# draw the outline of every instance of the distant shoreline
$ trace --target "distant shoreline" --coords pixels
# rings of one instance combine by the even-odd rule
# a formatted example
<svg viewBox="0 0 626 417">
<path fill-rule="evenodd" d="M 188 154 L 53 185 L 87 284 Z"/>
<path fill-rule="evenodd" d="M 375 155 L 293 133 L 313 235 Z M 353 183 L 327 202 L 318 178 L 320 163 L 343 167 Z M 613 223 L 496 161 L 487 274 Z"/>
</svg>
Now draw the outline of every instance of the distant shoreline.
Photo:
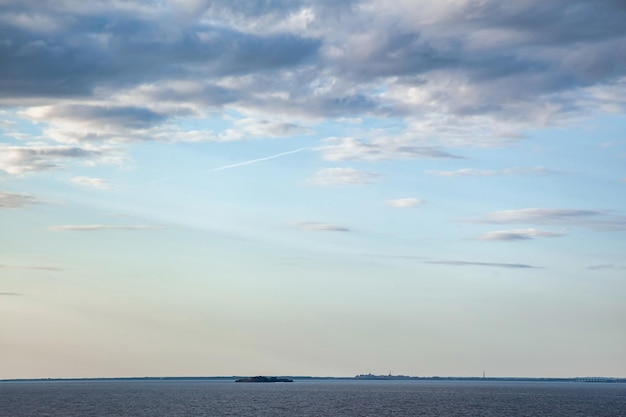
<svg viewBox="0 0 626 417">
<path fill-rule="evenodd" d="M 438 376 L 422 377 L 399 376 L 389 375 L 360 375 L 353 377 L 325 377 L 303 376 L 281 376 L 281 378 L 289 378 L 295 381 L 324 380 L 349 381 L 461 381 L 522 382 L 567 382 L 610 383 L 626 383 L 626 378 L 602 377 L 570 377 L 566 378 L 546 377 L 442 377 Z M 179 376 L 171 376 L 169 377 L 105 377 L 83 378 L 26 378 L 0 379 L 0 383 L 5 382 L 52 382 L 57 381 L 61 382 L 82 381 L 233 381 L 243 378 L 247 376 L 195 376 L 191 377 Z"/>
</svg>

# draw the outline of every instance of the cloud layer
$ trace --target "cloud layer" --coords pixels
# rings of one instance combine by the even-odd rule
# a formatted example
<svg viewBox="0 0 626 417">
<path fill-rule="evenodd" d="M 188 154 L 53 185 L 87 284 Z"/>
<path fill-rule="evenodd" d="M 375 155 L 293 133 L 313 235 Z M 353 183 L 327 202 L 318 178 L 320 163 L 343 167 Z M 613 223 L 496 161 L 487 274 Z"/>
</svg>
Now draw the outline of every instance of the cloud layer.
<svg viewBox="0 0 626 417">
<path fill-rule="evenodd" d="M 73 147 L 53 149 L 31 145 L 1 151 L 0 169 L 12 174 L 54 169 L 71 160 L 104 157 L 94 154 L 103 145 L 155 140 L 170 141 L 229 140 L 296 136 L 310 133 L 312 129 L 295 122 L 293 118 L 351 120 L 365 117 L 401 121 L 403 128 L 362 129 L 362 137 L 333 137 L 317 150 L 329 161 L 441 158 L 459 157 L 442 147 L 482 147 L 507 146 L 523 137 L 522 130 L 600 111 L 613 112 L 626 110 L 626 65 L 621 57 L 626 53 L 626 11 L 620 1 L 558 0 L 547 3 L 537 0 L 507 5 L 499 1 L 423 1 L 418 9 L 410 2 L 389 3 L 378 0 L 242 2 L 238 1 L 84 2 L 79 6 L 66 2 L 12 1 L 0 4 L 0 106 L 20 108 L 19 117 L 43 125 L 43 139 Z M 227 127 L 218 131 L 195 130 L 181 127 L 177 120 L 203 117 L 214 111 L 238 114 Z M 519 172 L 492 172 L 476 170 L 439 171 L 437 175 L 495 175 Z"/>
</svg>

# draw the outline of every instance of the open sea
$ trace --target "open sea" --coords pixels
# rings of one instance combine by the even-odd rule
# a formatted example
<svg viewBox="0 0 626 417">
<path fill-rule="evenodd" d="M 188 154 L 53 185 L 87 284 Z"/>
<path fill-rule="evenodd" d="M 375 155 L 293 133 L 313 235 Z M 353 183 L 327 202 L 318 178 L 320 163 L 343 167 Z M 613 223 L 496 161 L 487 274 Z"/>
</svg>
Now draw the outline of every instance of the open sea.
<svg viewBox="0 0 626 417">
<path fill-rule="evenodd" d="M 106 417 L 111 416 L 150 417 L 249 416 L 351 416 L 496 417 L 626 417 L 626 383 L 470 381 L 391 381 L 297 380 L 292 383 L 235 383 L 231 380 L 203 381 L 34 381 L 0 382 L 0 417 Z"/>
</svg>

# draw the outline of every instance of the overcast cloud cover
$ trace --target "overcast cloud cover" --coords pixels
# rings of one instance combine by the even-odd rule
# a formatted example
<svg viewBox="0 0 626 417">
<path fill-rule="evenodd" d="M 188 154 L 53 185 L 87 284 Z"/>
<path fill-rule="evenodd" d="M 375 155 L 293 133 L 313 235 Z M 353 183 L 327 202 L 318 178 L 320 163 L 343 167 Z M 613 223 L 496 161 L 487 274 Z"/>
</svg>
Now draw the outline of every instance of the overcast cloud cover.
<svg viewBox="0 0 626 417">
<path fill-rule="evenodd" d="M 506 375 L 626 374 L 623 323 L 626 288 L 623 277 L 626 218 L 626 5 L 623 0 L 395 0 L 208 0 L 124 1 L 0 0 L 0 212 L 2 216 L 0 295 L 25 295 L 3 298 L 0 315 L 25 318 L 4 333 L 14 348 L 2 360 L 8 377 L 234 374 L 290 374 L 349 375 L 370 371 L 461 375 L 491 367 Z M 524 345 L 508 346 L 497 359 L 487 336 L 466 363 L 453 359 L 459 352 L 442 353 L 451 343 L 440 329 L 456 326 L 458 306 L 477 306 L 465 328 L 482 335 L 485 317 L 499 317 L 491 326 L 507 328 L 518 322 L 519 337 L 539 343 L 542 334 L 554 334 L 545 357 L 524 363 Z M 432 366 L 373 343 L 357 357 L 349 353 L 372 336 L 362 329 L 375 316 L 389 339 L 429 333 L 421 354 Z M 51 316 L 51 329 L 63 329 L 81 313 L 86 327 L 63 333 L 80 346 L 83 368 L 56 359 L 69 356 L 53 335 L 44 334 L 34 342 L 21 334 L 21 327 L 37 332 L 39 315 Z M 290 326 L 267 306 L 277 301 L 297 308 L 303 334 L 284 343 L 302 355 L 288 360 L 269 349 L 268 337 L 289 333 Z M 127 352 L 105 332 L 87 341 L 83 333 L 116 322 L 125 334 L 134 334 Z M 336 352 L 311 353 L 309 338 L 322 341 L 352 334 Z M 174 339 L 173 346 L 156 351 L 156 366 L 139 354 L 153 339 Z M 584 314 L 585 328 L 552 332 L 548 325 Z M 203 353 L 189 347 L 202 344 L 220 361 L 195 368 Z M 553 313 L 551 319 L 534 324 L 529 304 Z M 60 265 L 54 279 L 38 291 L 48 264 Z M 336 329 L 323 326 L 318 311 L 332 311 Z M 581 347 L 559 362 L 550 359 L 563 347 Z M 601 352 L 583 340 L 600 338 L 613 347 Z M 464 332 L 452 345 L 461 347 L 477 342 Z M 49 351 L 28 356 L 24 347 L 36 343 Z M 112 294 L 125 294 L 116 307 L 104 301 Z M 396 319 L 406 316 L 416 332 L 408 332 Z M 27 301 L 41 293 L 41 305 Z M 392 310 L 379 312 L 380 299 Z M 168 355 L 186 358 L 177 364 Z"/>
</svg>

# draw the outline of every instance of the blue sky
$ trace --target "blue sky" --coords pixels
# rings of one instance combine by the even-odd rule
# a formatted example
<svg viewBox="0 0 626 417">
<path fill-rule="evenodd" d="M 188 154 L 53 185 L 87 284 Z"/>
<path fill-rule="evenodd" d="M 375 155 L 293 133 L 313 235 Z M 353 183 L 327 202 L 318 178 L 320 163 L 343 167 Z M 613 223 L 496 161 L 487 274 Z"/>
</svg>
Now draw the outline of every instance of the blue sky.
<svg viewBox="0 0 626 417">
<path fill-rule="evenodd" d="M 422 375 L 565 376 L 599 375 L 625 377 L 626 249 L 626 9 L 621 1 L 568 0 L 511 2 L 458 0 L 434 1 L 235 1 L 175 0 L 169 1 L 3 2 L 0 9 L 0 313 L 2 318 L 0 378 L 264 374 L 341 376 L 367 372 Z"/>
</svg>

